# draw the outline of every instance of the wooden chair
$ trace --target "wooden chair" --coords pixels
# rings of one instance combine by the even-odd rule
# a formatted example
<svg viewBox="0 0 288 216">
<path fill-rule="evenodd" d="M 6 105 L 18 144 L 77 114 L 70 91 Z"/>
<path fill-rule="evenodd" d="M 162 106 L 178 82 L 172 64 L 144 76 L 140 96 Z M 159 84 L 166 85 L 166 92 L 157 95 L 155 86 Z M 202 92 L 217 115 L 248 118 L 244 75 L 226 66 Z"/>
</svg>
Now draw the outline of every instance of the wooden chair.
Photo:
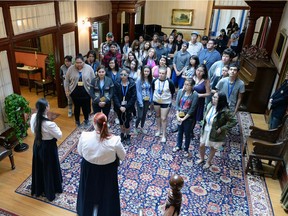
<svg viewBox="0 0 288 216">
<path fill-rule="evenodd" d="M 7 148 L 8 145 L 7 144 L 5 140 L 5 137 L 0 136 L 0 161 L 4 159 L 8 156 L 9 156 L 10 161 L 12 170 L 15 169 L 14 159 L 12 149 Z"/>
<path fill-rule="evenodd" d="M 248 160 L 245 171 L 246 175 L 249 171 L 251 174 L 255 173 L 264 174 L 270 176 L 274 179 L 277 179 L 279 169 L 282 163 L 285 168 L 284 154 L 285 155 L 288 144 L 288 114 L 283 119 L 282 125 L 276 129 L 270 130 L 265 130 L 252 126 L 249 128 L 252 129 L 250 136 L 247 138 L 246 147 L 246 153 L 248 156 Z"/>
</svg>

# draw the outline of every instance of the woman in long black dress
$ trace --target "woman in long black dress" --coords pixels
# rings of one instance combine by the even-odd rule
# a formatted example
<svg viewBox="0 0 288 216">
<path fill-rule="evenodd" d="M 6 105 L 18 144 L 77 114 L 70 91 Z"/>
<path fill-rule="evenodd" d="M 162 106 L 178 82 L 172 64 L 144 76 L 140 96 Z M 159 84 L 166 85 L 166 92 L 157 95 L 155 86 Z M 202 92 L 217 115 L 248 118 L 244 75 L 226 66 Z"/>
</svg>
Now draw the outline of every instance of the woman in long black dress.
<svg viewBox="0 0 288 216">
<path fill-rule="evenodd" d="M 35 138 L 33 148 L 32 175 L 31 195 L 35 195 L 37 196 L 44 195 L 50 201 L 54 201 L 56 193 L 62 193 L 62 176 L 60 166 L 56 141 L 62 137 L 62 133 L 59 127 L 55 123 L 48 119 L 47 114 L 50 108 L 49 104 L 46 99 L 39 99 L 36 103 L 37 113 L 32 114 L 30 124 L 32 133 L 35 134 Z"/>
<path fill-rule="evenodd" d="M 77 214 L 80 216 L 90 216 L 94 215 L 103 216 L 120 216 L 120 204 L 117 169 L 119 161 L 117 157 L 122 161 L 125 157 L 126 153 L 119 136 L 115 136 L 109 133 L 108 128 L 107 118 L 104 113 L 99 112 L 94 115 L 93 123 L 95 130 L 88 132 L 85 131 L 81 134 L 77 148 L 78 152 L 82 157 L 80 179 L 77 201 Z"/>
</svg>

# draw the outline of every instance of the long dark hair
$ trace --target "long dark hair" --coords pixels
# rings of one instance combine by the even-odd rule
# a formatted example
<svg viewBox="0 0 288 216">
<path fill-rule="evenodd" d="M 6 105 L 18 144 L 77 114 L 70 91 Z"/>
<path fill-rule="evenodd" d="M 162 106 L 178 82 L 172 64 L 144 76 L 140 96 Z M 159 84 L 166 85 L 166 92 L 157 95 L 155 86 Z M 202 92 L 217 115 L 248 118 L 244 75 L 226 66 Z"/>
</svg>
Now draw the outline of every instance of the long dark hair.
<svg viewBox="0 0 288 216">
<path fill-rule="evenodd" d="M 112 61 L 114 61 L 115 65 L 115 71 L 119 72 L 117 71 L 119 71 L 119 66 L 116 58 L 114 57 L 112 57 L 109 61 L 109 63 Z M 109 72 L 110 70 L 112 73 L 112 70 L 109 64 L 108 64 L 108 68 L 107 68 Z"/>
<path fill-rule="evenodd" d="M 222 93 L 223 92 L 218 92 L 218 102 L 216 108 L 216 112 L 218 113 L 224 109 L 224 108 L 228 108 L 229 107 L 228 104 L 226 94 Z"/>
<path fill-rule="evenodd" d="M 100 141 L 104 141 L 102 140 L 107 139 L 111 136 L 111 134 L 108 129 L 107 117 L 104 113 L 100 112 L 99 112 L 95 114 L 93 120 L 94 124 L 97 125 L 98 130 L 99 128 L 100 136 Z"/>
<path fill-rule="evenodd" d="M 208 72 L 207 68 L 205 64 L 199 64 L 197 68 L 198 68 L 202 67 L 203 69 L 204 75 L 203 73 L 202 77 L 204 80 L 208 79 Z"/>
<path fill-rule="evenodd" d="M 143 83 L 145 82 L 144 75 L 144 69 L 149 69 L 150 73 L 148 76 L 148 80 L 149 84 L 151 84 L 153 79 L 152 74 L 152 72 L 150 66 L 146 65 L 142 68 L 140 75 L 142 84 Z"/>
<path fill-rule="evenodd" d="M 98 72 L 101 68 L 102 69 L 105 71 L 106 74 L 106 70 L 104 69 L 106 69 L 104 65 L 99 65 L 96 71 L 97 71 L 96 80 L 99 81 L 100 80 Z"/>
<path fill-rule="evenodd" d="M 43 98 L 40 98 L 36 103 L 36 107 L 37 111 L 36 118 L 34 125 L 35 131 L 35 141 L 38 146 L 41 143 L 42 139 L 42 122 L 45 121 L 51 121 L 48 118 L 44 117 L 45 112 L 48 105 L 49 105 L 47 100 Z"/>
<path fill-rule="evenodd" d="M 188 68 L 191 68 L 192 66 L 190 62 L 191 59 L 194 59 L 195 61 L 194 69 L 195 68 L 196 69 L 200 63 L 199 58 L 197 55 L 192 55 L 189 59 L 189 64 Z"/>
</svg>

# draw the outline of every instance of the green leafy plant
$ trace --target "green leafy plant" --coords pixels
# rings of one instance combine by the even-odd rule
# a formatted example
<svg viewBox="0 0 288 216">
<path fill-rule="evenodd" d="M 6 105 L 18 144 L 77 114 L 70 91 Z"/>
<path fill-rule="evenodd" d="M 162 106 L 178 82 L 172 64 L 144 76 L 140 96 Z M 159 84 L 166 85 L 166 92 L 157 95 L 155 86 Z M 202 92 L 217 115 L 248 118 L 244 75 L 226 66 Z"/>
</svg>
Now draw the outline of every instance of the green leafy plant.
<svg viewBox="0 0 288 216">
<path fill-rule="evenodd" d="M 12 128 L 13 128 L 12 132 L 9 136 L 9 138 L 13 136 L 15 136 L 20 144 L 24 143 L 23 142 L 23 138 L 26 134 L 29 126 L 29 120 L 31 112 L 31 108 L 29 107 L 29 103 L 23 96 L 16 94 L 13 93 L 5 98 L 5 104 L 4 108 L 6 116 L 8 121 L 8 125 Z"/>
<path fill-rule="evenodd" d="M 49 76 L 53 79 L 55 79 L 56 70 L 55 67 L 55 59 L 54 54 L 48 54 L 47 70 L 46 72 L 48 76 Z"/>
</svg>

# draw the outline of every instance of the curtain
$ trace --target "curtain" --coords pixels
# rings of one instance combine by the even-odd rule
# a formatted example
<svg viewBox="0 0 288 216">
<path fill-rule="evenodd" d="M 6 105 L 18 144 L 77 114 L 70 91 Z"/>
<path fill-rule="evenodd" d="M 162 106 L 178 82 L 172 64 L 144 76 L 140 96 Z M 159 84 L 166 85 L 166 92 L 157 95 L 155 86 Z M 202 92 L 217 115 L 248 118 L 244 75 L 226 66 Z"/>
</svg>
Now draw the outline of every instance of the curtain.
<svg viewBox="0 0 288 216">
<path fill-rule="evenodd" d="M 3 14 L 2 7 L 0 7 L 0 38 L 6 38 L 7 36 L 5 27 Z"/>
<path fill-rule="evenodd" d="M 8 126 L 8 125 L 4 123 L 7 122 L 3 120 L 5 120 L 4 107 L 4 103 L 5 97 L 13 93 L 13 88 L 12 83 L 9 66 L 9 63 L 7 55 L 7 51 L 1 51 L 0 54 L 0 134 L 5 131 L 5 130 Z"/>
</svg>

